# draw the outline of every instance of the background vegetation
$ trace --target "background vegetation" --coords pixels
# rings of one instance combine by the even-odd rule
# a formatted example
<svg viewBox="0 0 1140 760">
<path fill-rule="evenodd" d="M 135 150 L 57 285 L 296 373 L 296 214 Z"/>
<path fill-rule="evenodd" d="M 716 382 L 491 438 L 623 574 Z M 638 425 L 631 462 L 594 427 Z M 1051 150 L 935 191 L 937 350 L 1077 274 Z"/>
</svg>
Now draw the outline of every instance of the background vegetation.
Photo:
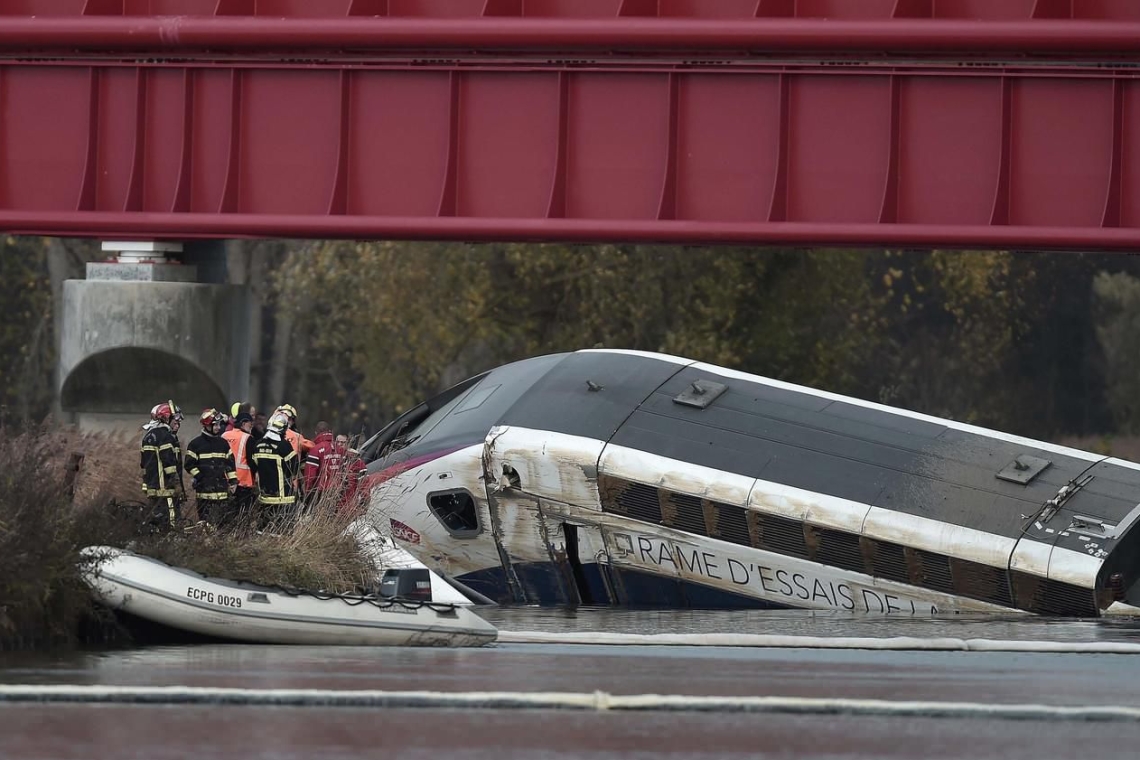
<svg viewBox="0 0 1140 760">
<path fill-rule="evenodd" d="M 228 258 L 231 281 L 249 283 L 260 306 L 254 320 L 253 401 L 264 408 L 287 400 L 301 409 L 303 429 L 323 417 L 342 430 L 370 432 L 410 405 L 477 371 L 536 354 L 600 345 L 668 352 L 816 387 L 1046 439 L 1140 434 L 1140 262 L 1122 254 L 970 251 L 811 250 L 619 245 L 380 243 L 232 242 Z M 82 277 L 83 262 L 98 256 L 89 241 L 8 238 L 0 252 L 0 301 L 8 307 L 0 332 L 0 420 L 42 419 L 51 412 L 56 328 L 52 314 L 63 277 Z"/>
<path fill-rule="evenodd" d="M 324 243 L 284 252 L 272 278 L 275 312 L 288 321 L 292 333 L 290 394 L 309 410 L 324 402 L 337 423 L 372 426 L 445 386 L 482 369 L 536 354 L 600 345 L 669 352 L 816 387 L 1041 438 L 1131 433 L 1140 425 L 1140 378 L 1133 370 L 1140 345 L 1140 284 L 1134 259 L 1112 254 L 711 248 L 644 246 L 484 245 L 375 243 Z"/>
</svg>

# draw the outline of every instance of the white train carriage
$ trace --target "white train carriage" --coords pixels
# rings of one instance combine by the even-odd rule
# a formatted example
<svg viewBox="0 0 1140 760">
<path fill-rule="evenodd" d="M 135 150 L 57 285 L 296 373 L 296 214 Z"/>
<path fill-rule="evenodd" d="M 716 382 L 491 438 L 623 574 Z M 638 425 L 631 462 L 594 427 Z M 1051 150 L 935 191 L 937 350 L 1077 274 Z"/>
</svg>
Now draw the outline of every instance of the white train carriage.
<svg viewBox="0 0 1140 760">
<path fill-rule="evenodd" d="M 669 356 L 631 351 L 592 350 L 527 359 L 474 377 L 399 417 L 363 447 L 369 464 L 369 518 L 425 564 L 502 603 L 687 607 L 795 607 L 889 614 L 1011 610 L 1086 617 L 1140 601 L 1140 531 L 1131 530 L 1140 514 L 1140 468 L 1132 463 Z"/>
</svg>

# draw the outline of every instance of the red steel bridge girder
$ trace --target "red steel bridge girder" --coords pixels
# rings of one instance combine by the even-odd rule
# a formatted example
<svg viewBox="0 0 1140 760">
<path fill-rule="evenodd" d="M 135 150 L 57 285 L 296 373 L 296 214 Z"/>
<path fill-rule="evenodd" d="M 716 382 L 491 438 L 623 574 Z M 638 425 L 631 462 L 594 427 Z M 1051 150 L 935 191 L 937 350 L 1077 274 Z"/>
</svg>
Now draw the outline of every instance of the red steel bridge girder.
<svg viewBox="0 0 1140 760">
<path fill-rule="evenodd" d="M 1140 3 L 1135 0 L 184 0 L 3 0 L 0 4 L 0 207 L 0 228 L 21 232 L 131 236 L 263 236 L 708 241 L 1116 248 L 1140 248 L 1140 84 Z"/>
<path fill-rule="evenodd" d="M 1075 19 L 1120 20 L 1140 18 L 1140 13 L 1134 0 L 6 0 L 0 7 L 0 15 L 17 16 L 252 16 L 322 18 L 381 16 L 387 17 L 430 18 L 530 17 L 555 19 L 642 17 L 701 19 L 782 18 L 833 19 L 837 20 L 917 18 L 1001 20 L 1044 19 Z"/>
<path fill-rule="evenodd" d="M 31 64 L 0 62 L 0 225 L 19 232 L 152 235 L 274 234 L 340 237 L 544 237 L 544 228 L 575 239 L 798 241 L 851 236 L 853 242 L 907 243 L 938 230 L 945 244 L 1134 247 L 1140 242 L 1140 137 L 1129 126 L 1140 122 L 1140 83 L 1130 71 L 757 66 L 714 71 L 630 69 L 419 67 Z"/>
</svg>

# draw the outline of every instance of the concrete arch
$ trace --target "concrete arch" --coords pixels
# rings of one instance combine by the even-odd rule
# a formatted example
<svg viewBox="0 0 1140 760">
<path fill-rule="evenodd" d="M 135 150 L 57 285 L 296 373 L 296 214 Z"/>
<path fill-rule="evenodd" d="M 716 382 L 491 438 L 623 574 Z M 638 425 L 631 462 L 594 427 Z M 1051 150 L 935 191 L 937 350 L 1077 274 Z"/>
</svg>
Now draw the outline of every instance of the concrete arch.
<svg viewBox="0 0 1140 760">
<path fill-rule="evenodd" d="M 148 348 L 124 347 L 101 352 L 88 357 L 70 372 L 61 389 L 61 407 L 67 412 L 82 412 L 103 415 L 134 415 L 145 423 L 145 416 L 153 405 L 167 399 L 173 399 L 188 417 L 210 406 L 222 408 L 226 405 L 226 396 L 222 388 L 205 371 L 180 356 Z"/>
<path fill-rule="evenodd" d="M 152 406 L 163 399 L 173 399 L 189 417 L 210 406 L 225 407 L 228 398 L 244 398 L 248 390 L 249 340 L 249 295 L 244 287 L 192 282 L 91 279 L 65 281 L 58 384 L 61 410 L 74 416 L 83 429 L 137 431 Z"/>
</svg>

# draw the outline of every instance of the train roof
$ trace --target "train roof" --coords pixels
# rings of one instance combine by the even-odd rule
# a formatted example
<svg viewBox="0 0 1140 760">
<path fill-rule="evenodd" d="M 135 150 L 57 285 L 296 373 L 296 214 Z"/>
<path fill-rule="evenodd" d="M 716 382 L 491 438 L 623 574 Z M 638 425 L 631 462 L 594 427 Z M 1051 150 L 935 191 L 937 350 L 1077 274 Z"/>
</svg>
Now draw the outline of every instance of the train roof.
<svg viewBox="0 0 1140 760">
<path fill-rule="evenodd" d="M 590 350 L 542 358 L 544 373 L 503 412 L 498 424 L 583 436 L 723 471 L 1011 537 L 1020 536 L 1027 524 L 1065 484 L 1088 481 L 1064 504 L 1065 511 L 1114 523 L 1134 519 L 1140 507 L 1140 467 L 1120 460 L 662 354 L 627 351 Z"/>
</svg>

